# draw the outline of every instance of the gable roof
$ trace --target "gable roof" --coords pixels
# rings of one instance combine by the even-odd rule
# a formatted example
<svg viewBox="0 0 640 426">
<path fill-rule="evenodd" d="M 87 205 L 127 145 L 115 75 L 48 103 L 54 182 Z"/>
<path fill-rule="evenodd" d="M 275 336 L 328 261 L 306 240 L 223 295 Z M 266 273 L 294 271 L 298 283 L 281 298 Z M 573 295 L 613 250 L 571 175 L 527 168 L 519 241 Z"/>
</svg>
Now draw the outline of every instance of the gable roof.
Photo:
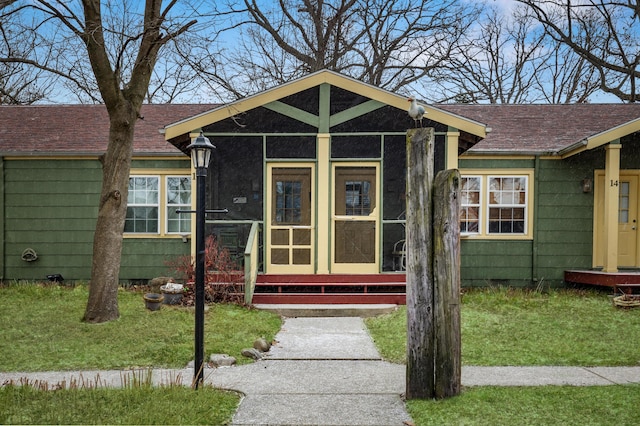
<svg viewBox="0 0 640 426">
<path fill-rule="evenodd" d="M 0 106 L 0 154 L 5 156 L 32 155 L 101 155 L 106 151 L 109 132 L 109 121 L 107 111 L 104 105 L 35 105 L 33 106 Z M 212 104 L 202 105 L 170 105 L 143 105 L 141 111 L 142 119 L 136 124 L 134 140 L 134 155 L 183 155 L 180 151 L 165 140 L 160 131 L 167 123 L 178 119 L 192 116 L 212 108 Z"/>
<path fill-rule="evenodd" d="M 408 110 L 407 97 L 396 94 L 330 70 L 321 70 L 303 77 L 231 103 L 222 105 L 187 119 L 175 122 L 165 127 L 165 138 L 168 140 L 183 136 L 211 124 L 264 105 L 316 86 L 326 83 L 402 110 Z M 428 119 L 453 127 L 479 137 L 485 137 L 485 125 L 479 122 L 433 106 L 422 104 L 425 108 Z"/>
<path fill-rule="evenodd" d="M 442 104 L 438 108 L 478 121 L 485 122 L 490 130 L 484 139 L 468 150 L 467 154 L 522 154 L 527 153 L 569 156 L 587 149 L 591 149 L 640 130 L 640 104 L 550 104 L 516 105 L 494 104 L 488 105 Z"/>
</svg>

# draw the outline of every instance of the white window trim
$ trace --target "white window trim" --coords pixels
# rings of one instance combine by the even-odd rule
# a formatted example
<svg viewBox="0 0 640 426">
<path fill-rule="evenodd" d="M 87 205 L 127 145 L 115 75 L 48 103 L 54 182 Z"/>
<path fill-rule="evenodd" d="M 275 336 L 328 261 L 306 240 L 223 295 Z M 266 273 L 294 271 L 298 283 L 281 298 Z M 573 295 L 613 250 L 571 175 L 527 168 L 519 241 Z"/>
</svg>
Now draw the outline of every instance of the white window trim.
<svg viewBox="0 0 640 426">
<path fill-rule="evenodd" d="M 189 231 L 169 232 L 169 216 L 168 212 L 171 207 L 179 207 L 179 209 L 187 210 L 191 210 L 192 200 L 190 200 L 189 204 L 169 204 L 168 193 L 168 189 L 169 185 L 168 183 L 169 179 L 174 178 L 190 178 L 190 185 L 191 199 L 193 196 L 193 184 L 192 180 L 188 174 L 184 174 L 180 175 L 170 174 L 172 175 L 164 175 L 164 193 L 165 197 L 164 204 L 164 221 L 165 223 L 164 228 L 166 235 L 178 235 L 182 236 L 190 233 L 191 225 L 189 227 Z"/>
<path fill-rule="evenodd" d="M 464 169 L 460 171 L 462 177 L 478 177 L 481 179 L 480 194 L 481 205 L 479 215 L 479 224 L 477 233 L 461 233 L 462 239 L 476 239 L 517 240 L 529 240 L 533 239 L 534 176 L 534 169 L 503 169 L 499 170 L 487 169 Z M 524 205 L 512 205 L 515 207 L 524 207 L 524 233 L 489 233 L 489 179 L 496 177 L 517 177 L 526 179 L 526 197 Z M 512 206 L 504 204 L 505 207 Z"/>
<path fill-rule="evenodd" d="M 168 215 L 167 182 L 169 177 L 187 177 L 191 178 L 192 184 L 191 188 L 192 192 L 192 202 L 193 200 L 193 177 L 190 169 L 132 169 L 129 178 L 140 177 L 157 177 L 159 181 L 158 229 L 158 233 L 140 233 L 124 232 L 123 237 L 128 239 L 155 238 L 184 238 L 189 236 L 192 232 L 181 232 L 171 233 L 167 232 L 168 226 Z"/>
<path fill-rule="evenodd" d="M 475 175 L 465 174 L 460 177 L 472 179 L 471 178 L 479 179 L 480 183 L 479 189 L 478 206 L 477 204 L 478 212 L 478 232 L 461 232 L 461 236 L 478 235 L 482 233 L 483 225 L 483 215 L 484 217 L 483 210 L 482 205 L 483 205 L 482 201 L 483 191 L 483 175 Z M 476 206 L 471 204 L 466 204 L 469 206 Z"/>
</svg>

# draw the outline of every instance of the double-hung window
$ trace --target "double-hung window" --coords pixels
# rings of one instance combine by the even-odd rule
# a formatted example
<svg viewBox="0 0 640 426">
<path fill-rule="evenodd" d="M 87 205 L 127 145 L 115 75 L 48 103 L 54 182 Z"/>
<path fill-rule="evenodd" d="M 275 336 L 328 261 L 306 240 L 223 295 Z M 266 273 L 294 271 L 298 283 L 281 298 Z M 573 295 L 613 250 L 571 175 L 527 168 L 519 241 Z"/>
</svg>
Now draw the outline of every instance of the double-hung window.
<svg viewBox="0 0 640 426">
<path fill-rule="evenodd" d="M 161 174 L 157 175 L 134 175 L 129 177 L 128 200 L 124 232 L 130 236 L 147 236 L 154 235 L 158 236 L 181 235 L 191 233 L 191 214 L 178 214 L 177 210 L 191 210 L 191 179 L 190 175 Z"/>
<path fill-rule="evenodd" d="M 532 171 L 526 171 L 522 174 L 498 173 L 488 170 L 462 176 L 461 185 L 460 227 L 461 235 L 491 238 L 530 238 L 532 231 L 531 227 L 532 185 Z"/>
<path fill-rule="evenodd" d="M 146 233 L 157 234 L 159 230 L 160 188 L 158 176 L 135 176 L 129 178 L 127 212 L 125 222 L 125 232 L 130 233 Z"/>
<path fill-rule="evenodd" d="M 489 195 L 488 204 L 488 234 L 525 234 L 526 215 L 527 178 L 522 176 L 488 176 Z"/>
<path fill-rule="evenodd" d="M 167 216 L 167 233 L 178 233 L 183 234 L 190 233 L 191 229 L 191 214 L 177 214 L 178 210 L 191 210 L 191 178 L 188 176 L 166 176 L 167 200 Z"/>
</svg>

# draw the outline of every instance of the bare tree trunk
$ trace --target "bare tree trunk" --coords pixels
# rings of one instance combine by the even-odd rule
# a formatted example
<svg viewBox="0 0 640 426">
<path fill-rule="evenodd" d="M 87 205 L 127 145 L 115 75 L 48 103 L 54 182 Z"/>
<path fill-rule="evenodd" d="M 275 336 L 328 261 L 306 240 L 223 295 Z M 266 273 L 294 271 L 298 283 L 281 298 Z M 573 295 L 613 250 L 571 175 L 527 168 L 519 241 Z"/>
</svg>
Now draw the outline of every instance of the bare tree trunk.
<svg viewBox="0 0 640 426">
<path fill-rule="evenodd" d="M 407 298 L 407 355 L 406 378 L 406 399 L 434 398 L 434 364 L 433 360 L 434 344 L 433 302 L 432 227 L 432 200 L 434 145 L 434 128 L 409 129 L 407 136 L 407 224 L 406 232 L 407 250 L 407 269 L 406 276 Z"/>
<path fill-rule="evenodd" d="M 460 177 L 458 170 L 446 170 L 438 173 L 435 179 L 433 191 L 434 218 L 433 225 L 434 267 L 434 314 L 435 336 L 435 397 L 439 399 L 459 395 L 461 391 L 461 340 L 460 307 L 460 276 L 459 199 Z"/>
<path fill-rule="evenodd" d="M 126 215 L 129 177 L 133 147 L 134 128 L 138 113 L 133 106 L 114 110 L 111 116 L 108 148 L 102 160 L 103 177 L 101 194 L 94 238 L 92 269 L 88 300 L 83 320 L 87 322 L 100 323 L 119 318 L 117 294 L 118 288 L 122 246 L 122 235 Z"/>
</svg>

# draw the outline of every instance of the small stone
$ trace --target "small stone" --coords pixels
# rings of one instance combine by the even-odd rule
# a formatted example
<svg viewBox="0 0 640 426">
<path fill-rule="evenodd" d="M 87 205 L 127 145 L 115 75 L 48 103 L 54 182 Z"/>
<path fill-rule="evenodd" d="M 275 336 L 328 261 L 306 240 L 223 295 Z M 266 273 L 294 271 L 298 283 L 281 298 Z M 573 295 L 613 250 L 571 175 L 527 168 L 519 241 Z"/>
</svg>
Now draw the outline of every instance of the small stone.
<svg viewBox="0 0 640 426">
<path fill-rule="evenodd" d="M 262 338 L 260 338 L 255 340 L 253 344 L 253 348 L 254 348 L 261 352 L 266 352 L 270 351 L 271 343 L 266 341 L 266 339 Z"/>
<path fill-rule="evenodd" d="M 261 352 L 254 348 L 246 348 L 248 349 L 243 349 L 241 352 L 242 355 L 248 358 L 251 358 L 255 360 L 261 360 L 263 356 Z"/>
<path fill-rule="evenodd" d="M 227 354 L 212 354 L 210 357 L 210 364 L 214 367 L 222 367 L 231 366 L 236 363 L 236 358 L 233 357 Z"/>
<path fill-rule="evenodd" d="M 173 277 L 155 277 L 149 281 L 149 285 L 152 287 L 158 287 L 166 285 L 168 282 L 172 282 L 174 281 Z"/>
<path fill-rule="evenodd" d="M 195 360 L 190 360 L 185 368 L 186 369 L 194 369 L 195 362 L 193 361 Z M 213 367 L 208 364 L 210 363 L 204 362 L 203 363 L 205 369 L 210 368 L 212 368 Z"/>
</svg>

